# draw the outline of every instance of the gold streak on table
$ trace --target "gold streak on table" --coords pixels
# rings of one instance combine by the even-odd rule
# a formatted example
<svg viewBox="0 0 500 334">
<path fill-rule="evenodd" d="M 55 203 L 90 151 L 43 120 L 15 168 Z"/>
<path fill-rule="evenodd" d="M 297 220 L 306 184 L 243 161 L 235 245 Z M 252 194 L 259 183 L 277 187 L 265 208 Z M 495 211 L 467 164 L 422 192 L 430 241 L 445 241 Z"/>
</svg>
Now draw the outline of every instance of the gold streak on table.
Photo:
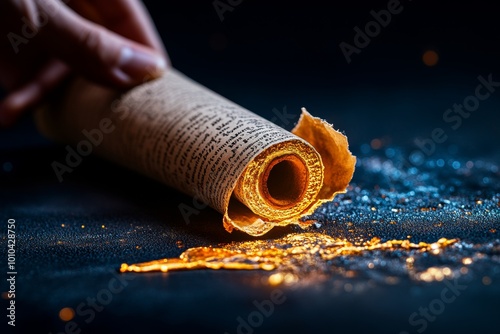
<svg viewBox="0 0 500 334">
<path fill-rule="evenodd" d="M 182 253 L 179 258 L 169 258 L 134 264 L 123 263 L 119 272 L 145 272 L 158 271 L 165 272 L 179 270 L 208 269 L 253 270 L 272 270 L 280 268 L 300 267 L 301 263 L 310 264 L 319 261 L 327 261 L 342 256 L 356 256 L 368 252 L 378 251 L 391 252 L 399 250 L 435 253 L 455 243 L 459 240 L 442 238 L 432 244 L 423 242 L 413 243 L 408 240 L 391 240 L 383 242 L 376 237 L 364 242 L 351 242 L 345 239 L 335 238 L 328 235 L 317 233 L 293 233 L 279 239 L 271 240 L 263 240 L 240 242 L 228 244 L 223 247 L 199 247 L 191 248 Z"/>
</svg>

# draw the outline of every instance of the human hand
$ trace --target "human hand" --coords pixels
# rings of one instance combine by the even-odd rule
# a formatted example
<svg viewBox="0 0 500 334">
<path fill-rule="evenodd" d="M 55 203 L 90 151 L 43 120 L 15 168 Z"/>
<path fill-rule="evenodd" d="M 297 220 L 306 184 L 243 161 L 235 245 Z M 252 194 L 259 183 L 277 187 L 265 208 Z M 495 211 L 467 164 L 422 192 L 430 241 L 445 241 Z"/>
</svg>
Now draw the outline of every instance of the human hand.
<svg viewBox="0 0 500 334">
<path fill-rule="evenodd" d="M 0 4 L 0 32 L 2 36 L 0 43 L 0 86 L 7 91 L 7 96 L 0 103 L 0 125 L 9 126 L 24 112 L 40 104 L 48 94 L 70 74 L 75 73 L 101 84 L 122 89 L 129 88 L 160 76 L 168 66 L 168 56 L 152 20 L 142 2 L 138 0 L 3 0 Z"/>
</svg>

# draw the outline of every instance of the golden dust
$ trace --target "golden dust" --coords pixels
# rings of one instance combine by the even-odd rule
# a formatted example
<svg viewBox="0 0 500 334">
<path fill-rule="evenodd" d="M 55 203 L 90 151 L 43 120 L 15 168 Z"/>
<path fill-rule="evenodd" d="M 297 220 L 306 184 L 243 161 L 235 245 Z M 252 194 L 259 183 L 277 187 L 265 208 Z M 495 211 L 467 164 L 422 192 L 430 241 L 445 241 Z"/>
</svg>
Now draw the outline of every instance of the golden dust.
<svg viewBox="0 0 500 334">
<path fill-rule="evenodd" d="M 483 203 L 483 201 L 479 200 L 477 200 L 476 203 L 478 205 L 482 205 Z"/>
<path fill-rule="evenodd" d="M 386 283 L 392 285 L 398 284 L 400 280 L 398 277 L 392 276 L 388 276 L 385 280 Z"/>
<path fill-rule="evenodd" d="M 135 248 L 137 249 L 141 249 L 142 247 L 138 245 L 137 244 Z"/>
<path fill-rule="evenodd" d="M 60 226 L 64 228 L 65 226 L 65 224 L 60 224 L 62 225 Z"/>
<path fill-rule="evenodd" d="M 176 241 L 176 246 L 179 248 L 184 248 L 184 244 L 181 240 L 177 240 L 179 241 Z"/>
<path fill-rule="evenodd" d="M 484 276 L 482 279 L 482 283 L 485 285 L 490 285 L 492 282 L 491 278 L 487 276 Z"/>
<path fill-rule="evenodd" d="M 262 264 L 260 269 L 266 270 L 268 271 L 276 269 L 276 266 L 272 264 L 268 263 L 269 264 Z"/>
<path fill-rule="evenodd" d="M 104 229 L 105 229 L 105 225 L 101 225 L 101 228 Z"/>
<path fill-rule="evenodd" d="M 473 260 L 471 259 L 473 258 L 467 257 L 462 259 L 462 262 L 464 265 L 468 265 L 472 264 Z"/>
<path fill-rule="evenodd" d="M 430 267 L 424 271 L 417 274 L 417 278 L 420 280 L 427 282 L 437 281 L 441 281 L 446 278 L 450 278 L 454 275 L 450 268 L 446 267 Z"/>
<path fill-rule="evenodd" d="M 483 253 L 476 253 L 475 256 L 477 259 L 483 259 L 487 256 Z"/>
<path fill-rule="evenodd" d="M 367 265 L 369 269 L 373 269 L 375 267 L 374 264 L 375 263 L 369 262 L 371 263 L 367 263 L 369 264 Z"/>
<path fill-rule="evenodd" d="M 345 277 L 350 278 L 352 278 L 356 276 L 356 272 L 352 270 L 349 270 L 345 272 Z"/>
<path fill-rule="evenodd" d="M 81 225 L 82 230 L 84 227 L 85 229 L 85 225 Z"/>
<path fill-rule="evenodd" d="M 295 275 L 291 273 L 287 273 L 286 275 L 285 273 L 284 280 L 285 284 L 290 285 L 297 282 L 298 281 L 298 277 Z"/>
<path fill-rule="evenodd" d="M 449 276 L 453 275 L 452 274 L 452 270 L 450 268 L 446 267 L 445 266 L 442 270 L 443 274 L 448 277 Z"/>
<path fill-rule="evenodd" d="M 283 284 L 284 276 L 282 273 L 276 273 L 271 275 L 270 275 L 268 279 L 268 283 L 273 286 L 276 286 L 281 284 L 282 282 Z"/>
<path fill-rule="evenodd" d="M 59 312 L 59 317 L 61 320 L 66 322 L 71 320 L 73 319 L 75 314 L 74 310 L 70 307 L 64 307 L 66 308 L 62 308 Z"/>
<path fill-rule="evenodd" d="M 375 207 L 371 207 L 371 211 L 377 211 L 377 208 Z"/>
<path fill-rule="evenodd" d="M 496 229 L 493 228 L 488 231 L 491 233 L 496 233 Z"/>
</svg>

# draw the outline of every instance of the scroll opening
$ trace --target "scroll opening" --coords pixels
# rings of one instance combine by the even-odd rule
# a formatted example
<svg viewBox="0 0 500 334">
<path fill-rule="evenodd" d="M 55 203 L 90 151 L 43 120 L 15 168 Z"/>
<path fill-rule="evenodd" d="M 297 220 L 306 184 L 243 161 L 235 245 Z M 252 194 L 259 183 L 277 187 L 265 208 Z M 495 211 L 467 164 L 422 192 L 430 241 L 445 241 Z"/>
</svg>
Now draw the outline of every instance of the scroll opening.
<svg viewBox="0 0 500 334">
<path fill-rule="evenodd" d="M 303 199 L 307 188 L 309 176 L 307 168 L 303 160 L 295 155 L 287 155 L 273 160 L 268 166 L 263 175 L 263 182 L 261 182 L 262 187 L 263 197 L 268 201 L 270 205 L 282 209 L 287 209 L 294 206 Z"/>
</svg>

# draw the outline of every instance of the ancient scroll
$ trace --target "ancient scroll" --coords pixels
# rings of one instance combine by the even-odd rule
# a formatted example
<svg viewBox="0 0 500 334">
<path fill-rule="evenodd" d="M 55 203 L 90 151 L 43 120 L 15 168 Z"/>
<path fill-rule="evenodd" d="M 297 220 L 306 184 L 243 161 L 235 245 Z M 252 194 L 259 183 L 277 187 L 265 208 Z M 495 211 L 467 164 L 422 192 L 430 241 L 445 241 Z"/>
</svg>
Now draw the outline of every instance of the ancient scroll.
<svg viewBox="0 0 500 334">
<path fill-rule="evenodd" d="M 74 81 L 62 100 L 57 106 L 42 110 L 37 116 L 39 128 L 48 137 L 75 145 L 77 151 L 83 140 L 95 144 L 93 151 L 106 158 L 151 177 L 194 197 L 222 213 L 224 226 L 228 232 L 235 228 L 254 236 L 262 235 L 277 225 L 301 224 L 300 218 L 311 213 L 324 202 L 331 201 L 336 194 L 344 192 L 353 175 L 356 161 L 348 149 L 347 138 L 323 120 L 313 117 L 304 109 L 296 127 L 290 132 L 247 110 L 188 78 L 172 68 L 161 78 L 141 85 L 123 94 L 87 82 L 82 79 Z M 101 139 L 96 132 L 91 129 L 101 129 Z"/>
</svg>

